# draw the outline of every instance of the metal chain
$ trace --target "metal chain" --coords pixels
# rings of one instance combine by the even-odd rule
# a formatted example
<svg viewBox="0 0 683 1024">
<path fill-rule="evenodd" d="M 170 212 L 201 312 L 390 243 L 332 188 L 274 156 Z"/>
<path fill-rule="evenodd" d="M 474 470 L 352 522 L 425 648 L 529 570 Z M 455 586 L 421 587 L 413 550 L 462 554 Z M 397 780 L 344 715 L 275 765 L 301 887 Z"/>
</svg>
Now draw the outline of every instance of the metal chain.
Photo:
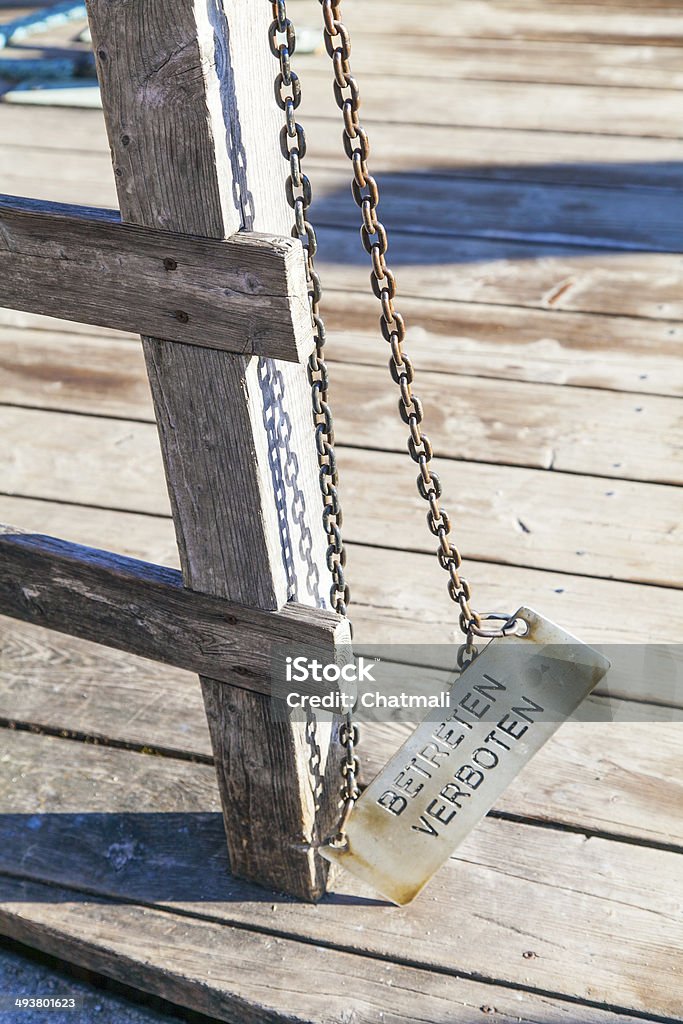
<svg viewBox="0 0 683 1024">
<path fill-rule="evenodd" d="M 440 565 L 448 574 L 448 591 L 451 598 L 459 607 L 459 624 L 471 647 L 471 637 L 482 629 L 482 616 L 472 608 L 469 582 L 460 574 L 462 561 L 460 553 L 450 539 L 451 519 L 440 503 L 442 488 L 438 475 L 431 470 L 433 448 L 427 435 L 422 431 L 423 405 L 413 390 L 414 371 L 412 363 L 403 346 L 406 334 L 405 321 L 394 305 L 397 290 L 395 277 L 386 260 L 388 245 L 387 231 L 376 215 L 380 197 L 378 185 L 368 168 L 370 148 L 368 136 L 359 119 L 360 91 L 350 67 L 351 40 L 348 30 L 342 21 L 341 0 L 320 0 L 323 16 L 325 45 L 333 64 L 335 100 L 342 113 L 344 122 L 343 141 L 344 149 L 353 166 L 352 195 L 362 214 L 361 237 L 363 246 L 371 259 L 372 267 L 370 279 L 373 291 L 381 304 L 380 328 L 391 350 L 389 365 L 391 375 L 400 392 L 398 407 L 402 419 L 409 429 L 408 449 L 410 456 L 419 468 L 417 483 L 418 492 L 428 505 L 427 521 L 430 531 L 438 540 L 437 555 Z"/>
<path fill-rule="evenodd" d="M 326 329 L 320 313 L 321 283 L 315 265 L 317 242 L 314 228 L 306 217 L 312 198 L 311 182 L 301 168 L 306 151 L 306 136 L 302 125 L 296 121 L 296 111 L 301 101 L 301 88 L 299 78 L 291 67 L 291 58 L 295 51 L 296 37 L 294 25 L 287 15 L 286 0 L 271 2 L 273 17 L 268 34 L 270 50 L 279 63 L 279 72 L 275 80 L 275 99 L 286 117 L 280 136 L 281 150 L 289 165 L 289 174 L 285 183 L 287 201 L 294 211 L 292 235 L 300 240 L 304 249 L 309 301 L 314 329 L 315 349 L 308 361 L 308 375 L 312 393 L 312 403 L 320 486 L 323 502 L 322 520 L 328 542 L 326 562 L 332 577 L 330 604 L 341 616 L 346 616 L 350 595 L 344 572 L 346 557 L 341 531 L 343 519 L 338 492 L 338 476 L 334 446 L 334 426 L 328 399 L 328 372 L 324 356 Z M 337 833 L 331 841 L 337 846 L 345 845 L 345 827 L 359 793 L 358 778 L 360 765 L 355 750 L 358 740 L 358 729 L 349 713 L 345 717 L 340 730 L 340 740 L 345 750 L 345 757 L 341 767 L 343 782 L 341 790 L 343 805 Z"/>
<path fill-rule="evenodd" d="M 389 368 L 399 392 L 399 412 L 409 431 L 408 452 L 419 469 L 416 488 L 428 505 L 427 524 L 438 541 L 437 560 L 448 575 L 448 593 L 459 608 L 459 625 L 466 638 L 456 657 L 461 671 L 477 656 L 474 637 L 490 638 L 514 635 L 525 625 L 506 615 L 480 613 L 472 609 L 470 583 L 460 574 L 462 555 L 451 540 L 451 519 L 440 503 L 442 488 L 438 475 L 431 469 L 433 450 L 429 437 L 422 431 L 423 407 L 413 389 L 414 369 L 404 347 L 406 328 L 404 319 L 395 306 L 396 280 L 385 259 L 389 244 L 386 229 L 378 219 L 379 189 L 369 170 L 370 139 L 359 121 L 360 91 L 350 67 L 351 40 L 341 16 L 341 0 L 320 0 L 323 14 L 325 46 L 333 64 L 335 98 L 344 120 L 343 146 L 353 168 L 352 195 L 362 214 L 361 239 L 372 265 L 371 286 L 381 305 L 380 327 L 391 353 Z M 348 612 L 349 590 L 344 574 L 346 556 L 341 534 L 342 514 L 339 499 L 332 416 L 328 402 L 328 374 L 324 356 L 325 326 L 320 314 L 321 284 L 315 266 L 316 234 L 306 215 L 312 200 L 312 187 L 300 164 L 306 152 L 306 135 L 294 114 L 301 101 L 301 85 L 290 63 L 296 44 L 295 28 L 287 15 L 286 0 L 272 0 L 273 20 L 269 29 L 269 46 L 280 67 L 275 83 L 275 98 L 286 119 L 281 134 L 281 148 L 291 170 L 285 184 L 287 199 L 296 216 L 292 234 L 301 240 L 305 253 L 310 306 L 315 333 L 315 350 L 309 361 L 308 372 L 312 390 L 313 408 L 323 507 L 323 523 L 328 539 L 327 564 L 332 576 L 331 606 L 343 616 Z M 339 733 L 346 754 L 343 764 L 343 807 L 337 835 L 330 841 L 339 847 L 346 844 L 345 827 L 358 795 L 359 760 L 355 753 L 359 732 L 349 713 Z M 484 626 L 489 620 L 502 620 L 501 626 Z"/>
<path fill-rule="evenodd" d="M 353 168 L 352 195 L 362 214 L 361 241 L 373 264 L 370 277 L 373 292 L 381 303 L 380 328 L 391 350 L 389 365 L 391 375 L 400 392 L 398 407 L 402 419 L 409 429 L 408 452 L 419 468 L 417 483 L 418 492 L 428 505 L 427 521 L 430 531 L 438 540 L 437 555 L 439 563 L 448 574 L 448 594 L 459 607 L 459 625 L 466 639 L 458 654 L 458 664 L 462 670 L 476 655 L 473 637 L 492 638 L 523 634 L 527 625 L 511 616 L 478 612 L 472 608 L 470 584 L 460 573 L 462 559 L 459 550 L 451 541 L 451 519 L 440 503 L 442 488 L 438 475 L 430 469 L 433 451 L 429 438 L 422 430 L 423 408 L 420 400 L 413 390 L 414 371 L 412 363 L 403 347 L 406 334 L 405 321 L 393 303 L 397 293 L 396 278 L 387 263 L 388 238 L 386 229 L 377 216 L 380 195 L 377 182 L 370 173 L 368 163 L 370 145 L 367 133 L 360 123 L 359 110 L 361 102 L 359 86 L 350 69 L 351 39 L 341 15 L 341 0 L 321 0 L 325 45 L 333 64 L 335 100 L 344 117 L 343 146 Z M 500 620 L 502 625 L 485 626 L 492 620 Z"/>
</svg>

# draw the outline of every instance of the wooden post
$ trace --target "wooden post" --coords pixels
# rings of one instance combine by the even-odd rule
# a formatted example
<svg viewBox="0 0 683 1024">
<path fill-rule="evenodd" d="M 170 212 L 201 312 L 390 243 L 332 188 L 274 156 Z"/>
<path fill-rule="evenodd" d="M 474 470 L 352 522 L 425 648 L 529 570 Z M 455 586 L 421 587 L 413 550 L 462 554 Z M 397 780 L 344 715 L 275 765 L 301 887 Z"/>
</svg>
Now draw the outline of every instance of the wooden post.
<svg viewBox="0 0 683 1024">
<path fill-rule="evenodd" d="M 289 235 L 293 218 L 283 192 L 287 166 L 279 148 L 281 118 L 272 93 L 277 67 L 267 44 L 270 6 L 261 0 L 87 0 L 122 217 L 126 222 L 222 239 L 241 229 Z M 289 600 L 325 607 L 329 590 L 309 388 L 305 366 L 143 338 L 185 583 L 190 588 L 263 609 L 277 609 Z M 325 888 L 326 865 L 310 845 L 332 828 L 338 808 L 340 751 L 335 723 L 279 724 L 272 720 L 268 698 L 202 676 L 202 687 L 216 760 L 232 869 L 238 875 L 307 899 L 318 899 Z"/>
</svg>

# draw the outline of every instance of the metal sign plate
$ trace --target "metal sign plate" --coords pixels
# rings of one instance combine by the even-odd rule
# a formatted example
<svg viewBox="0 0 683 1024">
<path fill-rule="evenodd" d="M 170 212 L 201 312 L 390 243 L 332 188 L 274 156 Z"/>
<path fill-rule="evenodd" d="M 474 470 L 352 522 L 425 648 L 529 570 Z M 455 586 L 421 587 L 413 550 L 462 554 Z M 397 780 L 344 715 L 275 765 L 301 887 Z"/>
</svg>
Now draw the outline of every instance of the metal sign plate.
<svg viewBox="0 0 683 1024">
<path fill-rule="evenodd" d="M 402 906 L 412 900 L 487 812 L 523 767 L 592 690 L 611 666 L 605 657 L 530 609 L 522 608 L 515 614 L 529 625 L 525 638 L 493 640 L 455 681 L 448 694 L 448 708 L 432 711 L 361 795 L 347 825 L 348 844 L 344 849 L 324 848 L 320 853 L 366 882 L 391 901 Z"/>
</svg>

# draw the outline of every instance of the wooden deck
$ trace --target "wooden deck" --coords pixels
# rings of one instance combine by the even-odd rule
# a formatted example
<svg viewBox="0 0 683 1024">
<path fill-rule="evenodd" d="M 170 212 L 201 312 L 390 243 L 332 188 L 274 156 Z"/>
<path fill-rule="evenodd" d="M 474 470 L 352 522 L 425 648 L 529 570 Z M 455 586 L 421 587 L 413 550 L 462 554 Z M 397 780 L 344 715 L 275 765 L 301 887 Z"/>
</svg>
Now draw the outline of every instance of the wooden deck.
<svg viewBox="0 0 683 1024">
<path fill-rule="evenodd" d="M 354 53 L 414 364 L 449 508 L 479 607 L 508 608 L 527 602 L 590 642 L 678 642 L 683 634 L 681 347 L 683 336 L 683 25 L 678 1 L 460 0 L 345 0 Z M 222 1021 L 405 1022 L 468 1024 L 481 1020 L 592 1024 L 683 1020 L 681 897 L 683 868 L 681 684 L 660 691 L 644 678 L 618 696 L 614 722 L 569 723 L 531 764 L 414 906 L 390 908 L 346 877 L 318 907 L 303 905 L 231 879 L 201 694 L 194 676 L 16 622 L 3 620 L 0 701 L 0 933 Z M 140 344 L 131 336 L 3 310 L 0 314 L 0 521 L 174 566 L 177 556 Z M 456 642 L 457 622 L 434 559 L 404 442 L 356 228 L 325 54 L 299 58 L 321 255 L 357 643 Z M 0 110 L 0 192 L 113 207 L 116 195 L 100 111 L 1 105 Z M 385 725 L 364 730 L 362 754 L 370 778 L 406 731 Z M 314 24 L 318 4 L 289 0 L 299 22 Z"/>
</svg>

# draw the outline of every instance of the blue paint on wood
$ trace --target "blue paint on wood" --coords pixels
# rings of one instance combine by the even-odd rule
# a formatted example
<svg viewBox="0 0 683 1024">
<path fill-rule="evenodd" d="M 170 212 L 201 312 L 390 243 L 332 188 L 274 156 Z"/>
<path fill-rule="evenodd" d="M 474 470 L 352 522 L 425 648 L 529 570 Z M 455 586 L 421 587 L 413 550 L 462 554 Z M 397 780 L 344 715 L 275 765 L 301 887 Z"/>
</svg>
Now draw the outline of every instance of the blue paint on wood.
<svg viewBox="0 0 683 1024">
<path fill-rule="evenodd" d="M 7 23 L 0 27 L 0 50 L 12 42 L 16 42 L 35 34 L 56 26 L 87 17 L 86 3 L 71 0 L 64 1 L 41 9 L 23 17 Z"/>
</svg>

